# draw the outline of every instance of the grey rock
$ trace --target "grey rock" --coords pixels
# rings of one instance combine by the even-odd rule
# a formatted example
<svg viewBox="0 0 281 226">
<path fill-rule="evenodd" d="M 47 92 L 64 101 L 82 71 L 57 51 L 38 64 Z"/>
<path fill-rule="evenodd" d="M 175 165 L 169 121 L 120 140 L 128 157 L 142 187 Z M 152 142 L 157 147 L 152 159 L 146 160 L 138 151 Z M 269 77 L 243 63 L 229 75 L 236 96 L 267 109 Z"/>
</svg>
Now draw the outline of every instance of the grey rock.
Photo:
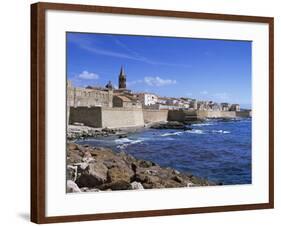
<svg viewBox="0 0 281 226">
<path fill-rule="evenodd" d="M 127 181 L 121 180 L 117 180 L 119 181 L 115 181 L 110 183 L 104 184 L 99 187 L 102 190 L 109 190 L 107 189 L 114 190 L 131 190 L 132 188 L 131 184 Z"/>
<path fill-rule="evenodd" d="M 121 181 L 119 180 L 130 182 L 131 177 L 134 175 L 133 171 L 128 167 L 114 167 L 108 170 L 108 178 L 109 182 L 110 182 Z"/>
<path fill-rule="evenodd" d="M 180 122 L 174 121 L 170 121 L 168 122 L 162 122 L 152 125 L 151 128 L 156 129 L 176 129 L 185 130 L 186 128 L 185 124 Z"/>
<path fill-rule="evenodd" d="M 89 166 L 89 174 L 94 177 L 96 177 L 96 178 L 104 183 L 107 179 L 107 175 L 108 169 L 102 162 L 93 162 L 95 163 L 90 163 Z"/>
<path fill-rule="evenodd" d="M 71 180 L 67 180 L 67 193 L 81 192 L 80 188 L 79 188 L 75 182 Z"/>
<path fill-rule="evenodd" d="M 137 182 L 135 181 L 131 183 L 131 186 L 133 190 L 139 190 L 140 188 L 140 190 L 144 189 L 144 188 L 140 182 Z"/>
</svg>

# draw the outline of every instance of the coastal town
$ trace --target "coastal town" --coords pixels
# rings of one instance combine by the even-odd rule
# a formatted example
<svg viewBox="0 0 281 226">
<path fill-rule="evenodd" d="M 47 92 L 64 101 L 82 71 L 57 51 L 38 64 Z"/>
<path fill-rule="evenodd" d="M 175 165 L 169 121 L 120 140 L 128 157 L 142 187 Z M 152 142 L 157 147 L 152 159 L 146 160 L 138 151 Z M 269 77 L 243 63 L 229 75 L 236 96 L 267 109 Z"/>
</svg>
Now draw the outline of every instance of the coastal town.
<svg viewBox="0 0 281 226">
<path fill-rule="evenodd" d="M 251 117 L 251 110 L 241 109 L 239 104 L 235 103 L 218 103 L 211 100 L 198 100 L 187 97 L 166 97 L 160 96 L 154 93 L 142 92 L 134 92 L 126 87 L 127 76 L 122 66 L 118 78 L 118 88 L 114 87 L 111 81 L 103 87 L 95 87 L 91 86 L 83 87 L 74 87 L 70 81 L 67 82 L 67 124 L 80 123 L 94 127 L 120 127 L 141 126 L 147 123 L 151 123 L 161 121 L 191 121 L 204 118 L 224 118 L 247 117 Z"/>
</svg>

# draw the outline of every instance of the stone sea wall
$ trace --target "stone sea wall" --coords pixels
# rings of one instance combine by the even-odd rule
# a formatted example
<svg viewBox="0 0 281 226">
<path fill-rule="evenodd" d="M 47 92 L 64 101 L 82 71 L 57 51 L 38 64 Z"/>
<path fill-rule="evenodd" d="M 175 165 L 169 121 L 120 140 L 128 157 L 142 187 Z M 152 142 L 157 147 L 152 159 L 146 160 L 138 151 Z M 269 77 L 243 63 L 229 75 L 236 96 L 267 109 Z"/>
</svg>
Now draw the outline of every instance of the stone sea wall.
<svg viewBox="0 0 281 226">
<path fill-rule="evenodd" d="M 190 110 L 155 110 L 151 109 L 131 108 L 120 108 L 116 107 L 112 108 L 108 107 L 70 107 L 69 114 L 69 124 L 79 123 L 83 123 L 84 125 L 96 128 L 111 128 L 134 127 L 142 127 L 148 123 L 153 123 L 165 121 L 171 121 L 186 122 L 190 121 L 203 120 L 207 118 L 226 118 L 247 117 L 251 117 L 251 111 L 236 112 L 234 111 L 212 111 Z"/>
<path fill-rule="evenodd" d="M 239 111 L 241 112 L 236 112 L 236 116 L 239 117 L 252 117 L 252 111 Z"/>
<path fill-rule="evenodd" d="M 177 121 L 182 122 L 198 120 L 203 120 L 207 118 L 227 118 L 246 117 L 251 117 L 251 111 L 242 111 L 238 112 L 234 111 L 213 111 L 195 110 L 170 110 L 168 113 L 168 121 Z"/>
<path fill-rule="evenodd" d="M 131 127 L 136 126 L 134 127 L 144 126 L 144 122 L 142 109 L 136 109 L 138 108 L 133 109 L 123 108 L 102 108 L 102 127 L 115 128 L 127 127 Z"/>
<path fill-rule="evenodd" d="M 69 112 L 69 124 L 79 123 L 83 123 L 84 125 L 89 126 L 96 128 L 104 128 L 106 127 L 110 128 L 133 127 L 143 127 L 145 123 L 158 122 L 163 121 L 167 121 L 168 115 L 168 110 L 155 110 L 136 108 L 121 108 L 113 107 L 115 108 L 101 107 L 70 107 Z"/>
<path fill-rule="evenodd" d="M 102 127 L 102 116 L 101 107 L 70 107 L 69 111 L 69 124 L 79 123 L 83 123 L 83 124 L 91 127 L 100 128 Z"/>
<path fill-rule="evenodd" d="M 159 110 L 147 109 L 143 109 L 143 115 L 145 124 L 146 123 L 151 123 L 156 122 L 167 121 L 168 119 L 168 110 Z"/>
<path fill-rule="evenodd" d="M 201 110 L 197 111 L 197 116 L 200 118 L 235 118 L 236 116 L 236 112 L 234 111 L 202 111 L 204 110 L 200 111 Z"/>
</svg>

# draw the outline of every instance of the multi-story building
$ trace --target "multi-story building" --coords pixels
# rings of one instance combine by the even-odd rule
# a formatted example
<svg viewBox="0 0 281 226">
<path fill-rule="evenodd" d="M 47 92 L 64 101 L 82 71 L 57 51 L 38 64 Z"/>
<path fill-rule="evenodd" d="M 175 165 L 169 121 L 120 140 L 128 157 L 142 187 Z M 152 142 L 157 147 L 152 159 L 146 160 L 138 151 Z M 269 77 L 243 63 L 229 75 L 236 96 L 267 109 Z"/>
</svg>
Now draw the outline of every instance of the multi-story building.
<svg viewBox="0 0 281 226">
<path fill-rule="evenodd" d="M 230 111 L 240 111 L 240 105 L 238 104 L 232 104 L 230 107 Z"/>
<path fill-rule="evenodd" d="M 141 102 L 144 107 L 147 106 L 153 105 L 157 103 L 158 101 L 158 96 L 152 93 L 151 93 L 143 92 L 145 93 L 140 93 L 136 94 L 136 96 L 140 102 Z"/>
<path fill-rule="evenodd" d="M 197 110 L 205 110 L 203 111 L 208 110 L 210 109 L 209 104 L 209 102 L 207 101 L 198 101 L 197 104 Z"/>
<path fill-rule="evenodd" d="M 192 99 L 190 102 L 189 107 L 190 109 L 197 110 L 198 108 L 197 104 L 197 100 L 196 99 Z"/>
<path fill-rule="evenodd" d="M 224 111 L 229 111 L 230 107 L 230 104 L 228 103 L 221 103 L 221 110 Z"/>
<path fill-rule="evenodd" d="M 114 95 L 113 100 L 113 107 L 128 108 L 142 108 L 142 104 L 138 101 L 136 99 L 129 97 L 131 96 L 121 95 Z"/>
</svg>

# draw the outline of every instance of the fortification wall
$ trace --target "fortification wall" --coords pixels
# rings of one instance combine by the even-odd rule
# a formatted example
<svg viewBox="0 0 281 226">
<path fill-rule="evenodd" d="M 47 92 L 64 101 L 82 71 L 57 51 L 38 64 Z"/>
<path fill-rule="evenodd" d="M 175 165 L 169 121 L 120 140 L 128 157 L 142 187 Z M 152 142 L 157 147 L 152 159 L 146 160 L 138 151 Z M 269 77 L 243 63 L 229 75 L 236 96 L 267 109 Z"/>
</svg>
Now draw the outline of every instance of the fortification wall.
<svg viewBox="0 0 281 226">
<path fill-rule="evenodd" d="M 237 113 L 236 111 L 236 116 L 239 117 L 252 117 L 252 111 L 238 111 Z"/>
<path fill-rule="evenodd" d="M 168 110 L 159 110 L 147 109 L 143 109 L 143 114 L 144 122 L 147 123 L 155 122 L 166 121 L 168 120 Z"/>
<path fill-rule="evenodd" d="M 115 128 L 123 127 L 144 126 L 144 122 L 143 113 L 142 109 L 119 108 L 118 108 L 102 108 L 102 127 Z"/>
<path fill-rule="evenodd" d="M 195 110 L 169 110 L 168 115 L 168 121 L 178 121 L 183 122 L 187 121 L 196 120 L 198 118 L 197 111 Z"/>
<path fill-rule="evenodd" d="M 98 128 L 102 127 L 102 114 L 101 107 L 70 107 L 69 116 L 69 124 L 78 123 L 82 123 L 85 125 Z"/>
<path fill-rule="evenodd" d="M 80 107 L 101 106 L 112 107 L 113 94 L 113 90 L 104 90 L 94 89 L 80 88 L 68 87 L 67 90 L 67 105 L 69 106 Z"/>
<path fill-rule="evenodd" d="M 211 118 L 235 118 L 236 116 L 236 112 L 234 111 L 213 111 L 187 110 L 170 110 L 168 114 L 168 121 L 178 121 L 183 122 L 190 121 L 198 119 Z"/>
<path fill-rule="evenodd" d="M 78 123 L 82 123 L 88 126 L 101 128 L 100 127 L 116 128 L 123 127 L 144 126 L 144 123 L 164 121 L 178 121 L 183 122 L 195 120 L 199 118 L 235 118 L 237 113 L 238 113 L 238 117 L 249 117 L 250 112 L 244 113 L 239 113 L 234 111 L 216 111 L 174 110 L 156 110 L 148 109 L 126 108 L 117 108 L 95 107 L 70 107 L 69 114 L 69 124 Z"/>
<path fill-rule="evenodd" d="M 234 111 L 221 111 L 221 117 L 224 118 L 235 118 L 236 116 L 236 112 Z"/>
<path fill-rule="evenodd" d="M 201 118 L 235 118 L 236 116 L 236 112 L 234 111 L 199 111 L 201 110 L 197 111 L 198 117 Z"/>
<path fill-rule="evenodd" d="M 181 122 L 184 121 L 185 115 L 183 111 L 179 110 L 169 110 L 168 115 L 168 121 L 177 121 Z"/>
</svg>

